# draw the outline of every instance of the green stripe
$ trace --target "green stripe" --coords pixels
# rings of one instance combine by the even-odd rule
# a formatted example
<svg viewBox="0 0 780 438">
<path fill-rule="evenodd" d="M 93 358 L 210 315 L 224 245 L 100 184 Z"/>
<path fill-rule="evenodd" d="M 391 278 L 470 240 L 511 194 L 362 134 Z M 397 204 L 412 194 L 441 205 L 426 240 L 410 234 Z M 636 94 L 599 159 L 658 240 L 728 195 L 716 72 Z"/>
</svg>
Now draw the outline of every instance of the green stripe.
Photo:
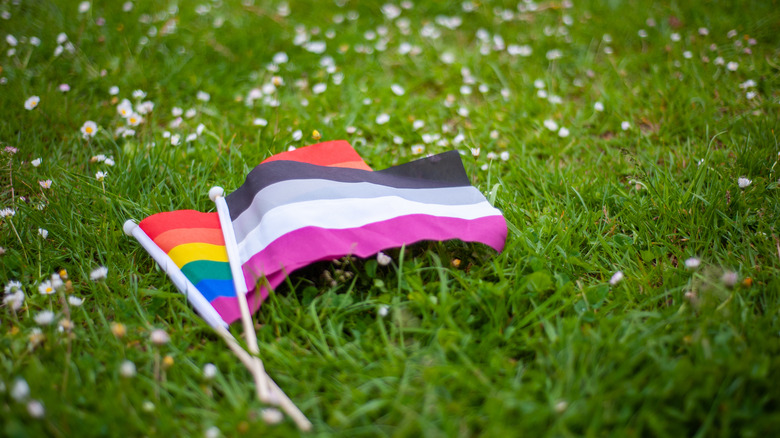
<svg viewBox="0 0 780 438">
<path fill-rule="evenodd" d="M 230 267 L 228 262 L 219 262 L 207 260 L 199 260 L 188 263 L 181 268 L 182 273 L 191 281 L 193 285 L 197 285 L 200 281 L 205 279 L 212 280 L 231 280 L 232 278 Z"/>
</svg>

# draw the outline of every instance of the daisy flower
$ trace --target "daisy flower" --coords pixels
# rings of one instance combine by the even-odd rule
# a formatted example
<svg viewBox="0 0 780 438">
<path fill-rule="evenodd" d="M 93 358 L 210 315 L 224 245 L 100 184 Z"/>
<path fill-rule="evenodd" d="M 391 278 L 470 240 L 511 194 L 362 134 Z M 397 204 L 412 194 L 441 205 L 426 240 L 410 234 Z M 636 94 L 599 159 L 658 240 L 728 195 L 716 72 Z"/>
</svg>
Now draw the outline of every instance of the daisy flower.
<svg viewBox="0 0 780 438">
<path fill-rule="evenodd" d="M 203 368 L 203 375 L 206 380 L 211 380 L 215 377 L 216 377 L 218 370 L 216 366 L 212 363 L 207 363 Z"/>
<path fill-rule="evenodd" d="M 609 284 L 614 286 L 624 279 L 624 275 L 622 271 L 616 271 L 612 276 L 609 281 Z"/>
<path fill-rule="evenodd" d="M 25 300 L 25 295 L 23 291 L 19 289 L 14 292 L 6 294 L 3 299 L 3 304 L 10 306 L 13 311 L 16 311 L 20 309 Z"/>
<path fill-rule="evenodd" d="M 102 182 L 104 181 L 107 175 L 107 172 L 103 171 L 98 171 L 97 173 L 96 171 L 95 177 L 97 181 Z"/>
<path fill-rule="evenodd" d="M 22 283 L 16 280 L 10 280 L 6 285 L 4 290 L 5 294 L 9 294 L 17 292 L 22 290 Z"/>
<path fill-rule="evenodd" d="M 98 129 L 98 128 L 95 122 L 89 120 L 84 123 L 80 129 L 83 136 L 83 138 L 87 139 L 94 136 Z"/>
<path fill-rule="evenodd" d="M 126 118 L 130 117 L 133 113 L 133 107 L 131 102 L 127 99 L 123 99 L 117 107 L 117 111 L 122 118 Z"/>
<path fill-rule="evenodd" d="M 43 180 L 39 181 L 39 185 L 44 189 L 48 189 L 51 188 L 52 182 L 52 180 L 48 179 L 50 180 Z"/>
<path fill-rule="evenodd" d="M 159 345 L 163 345 L 169 342 L 170 338 L 168 334 L 164 330 L 160 329 L 154 329 L 150 334 L 150 339 L 154 344 Z"/>
<path fill-rule="evenodd" d="M 118 94 L 120 90 L 118 86 L 111 86 L 108 91 L 109 95 L 114 96 L 118 95 Z"/>
<path fill-rule="evenodd" d="M 30 96 L 24 103 L 24 108 L 28 110 L 32 110 L 37 107 L 41 99 L 37 96 Z"/>
<path fill-rule="evenodd" d="M 33 418 L 40 419 L 45 415 L 45 409 L 42 403 L 38 400 L 32 400 L 27 403 L 27 410 L 29 415 Z"/>
<path fill-rule="evenodd" d="M 317 83 L 319 84 L 315 84 L 312 88 L 312 92 L 315 94 L 320 94 L 327 90 L 327 85 L 323 83 Z"/>
<path fill-rule="evenodd" d="M 745 177 L 739 177 L 738 180 L 738 186 L 743 189 L 748 187 L 748 186 L 752 184 L 752 180 L 749 179 Z"/>
<path fill-rule="evenodd" d="M 198 91 L 196 95 L 197 100 L 204 102 L 208 102 L 210 99 L 210 94 L 204 91 Z"/>
<path fill-rule="evenodd" d="M 549 119 L 545 119 L 543 123 L 544 126 L 551 131 L 557 131 L 559 128 L 558 124 L 553 120 Z"/>
<path fill-rule="evenodd" d="M 50 280 L 44 280 L 38 287 L 39 293 L 40 293 L 44 295 L 49 295 L 54 294 L 55 290 Z"/>
<path fill-rule="evenodd" d="M 41 326 L 50 325 L 54 320 L 55 316 L 53 312 L 49 310 L 44 310 L 35 315 L 34 319 L 36 323 Z"/>
<path fill-rule="evenodd" d="M 380 125 L 387 123 L 390 119 L 390 117 L 388 114 L 382 113 L 377 116 L 375 122 Z"/>
<path fill-rule="evenodd" d="M 107 276 L 108 270 L 105 266 L 101 266 L 91 271 L 90 275 L 90 279 L 94 281 L 104 280 Z"/>
<path fill-rule="evenodd" d="M 15 401 L 20 402 L 25 400 L 29 397 L 30 393 L 30 389 L 28 383 L 22 378 L 17 378 L 14 382 L 10 392 L 11 396 Z"/>
<path fill-rule="evenodd" d="M 687 269 L 692 270 L 696 269 L 700 266 L 701 262 L 702 261 L 698 258 L 696 257 L 692 257 L 685 260 L 684 264 L 686 268 Z"/>
<path fill-rule="evenodd" d="M 127 378 L 133 378 L 136 374 L 136 368 L 135 364 L 131 361 L 125 359 L 120 366 L 119 372 L 122 377 Z"/>
<path fill-rule="evenodd" d="M 392 260 L 392 258 L 386 254 L 382 252 L 378 252 L 376 257 L 377 259 L 377 263 L 382 266 L 386 266 L 390 264 Z"/>
<path fill-rule="evenodd" d="M 138 114 L 136 113 L 132 113 L 131 115 L 127 117 L 127 119 L 128 125 L 133 126 L 137 126 L 143 122 L 143 118 Z"/>
<path fill-rule="evenodd" d="M 418 144 L 414 144 L 416 145 L 411 146 L 411 151 L 413 155 L 419 155 L 423 153 L 425 149 L 424 145 Z"/>
</svg>

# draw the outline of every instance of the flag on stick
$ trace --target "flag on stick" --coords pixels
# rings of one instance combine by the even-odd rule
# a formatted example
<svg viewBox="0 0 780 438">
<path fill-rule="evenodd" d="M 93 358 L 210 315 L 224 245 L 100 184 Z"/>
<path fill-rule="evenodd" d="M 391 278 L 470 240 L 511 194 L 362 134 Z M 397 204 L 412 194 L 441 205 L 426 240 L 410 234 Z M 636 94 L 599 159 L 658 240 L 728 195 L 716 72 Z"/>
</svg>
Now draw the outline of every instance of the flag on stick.
<svg viewBox="0 0 780 438">
<path fill-rule="evenodd" d="M 234 278 L 243 277 L 243 286 L 239 280 L 235 287 L 261 295 L 250 302 L 257 306 L 268 294 L 267 287 L 276 288 L 292 271 L 318 261 L 337 259 L 349 255 L 365 257 L 389 248 L 399 247 L 421 241 L 458 239 L 471 242 L 482 242 L 499 251 L 504 247 L 507 231 L 505 219 L 469 181 L 457 151 L 450 151 L 379 171 L 371 171 L 358 168 L 339 168 L 280 158 L 265 161 L 250 172 L 244 184 L 227 196 L 216 200 Z M 222 313 L 228 324 L 238 318 L 239 314 Z M 319 158 L 312 153 L 309 158 Z"/>
</svg>

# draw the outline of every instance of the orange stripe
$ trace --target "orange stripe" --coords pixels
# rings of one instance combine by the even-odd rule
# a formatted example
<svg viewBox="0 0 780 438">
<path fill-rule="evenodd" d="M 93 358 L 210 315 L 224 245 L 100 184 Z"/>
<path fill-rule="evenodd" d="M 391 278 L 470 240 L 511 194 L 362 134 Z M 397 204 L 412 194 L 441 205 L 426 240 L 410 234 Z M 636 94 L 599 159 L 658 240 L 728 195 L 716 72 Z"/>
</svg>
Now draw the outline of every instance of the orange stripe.
<svg viewBox="0 0 780 438">
<path fill-rule="evenodd" d="M 141 221 L 139 225 L 151 239 L 155 240 L 157 236 L 169 230 L 187 228 L 211 228 L 220 229 L 220 224 L 217 213 L 203 213 L 192 210 L 176 210 L 178 211 L 165 212 L 152 215 Z"/>
<path fill-rule="evenodd" d="M 332 167 L 349 168 L 362 170 L 373 171 L 365 162 L 361 160 L 362 161 L 350 161 L 331 164 L 326 167 Z"/>
<path fill-rule="evenodd" d="M 167 253 L 176 246 L 192 243 L 203 243 L 215 245 L 225 246 L 225 244 L 221 229 L 207 228 L 187 228 L 183 229 L 174 229 L 161 233 L 153 240 L 163 251 Z"/>
</svg>

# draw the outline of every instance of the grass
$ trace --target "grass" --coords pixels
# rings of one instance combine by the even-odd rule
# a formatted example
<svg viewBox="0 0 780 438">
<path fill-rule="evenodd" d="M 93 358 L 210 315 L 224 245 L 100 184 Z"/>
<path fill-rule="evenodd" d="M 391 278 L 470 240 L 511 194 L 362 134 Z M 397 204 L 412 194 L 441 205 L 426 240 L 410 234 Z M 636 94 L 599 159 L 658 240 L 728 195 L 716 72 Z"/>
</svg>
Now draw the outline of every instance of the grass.
<svg viewBox="0 0 780 438">
<path fill-rule="evenodd" d="M 780 427 L 780 269 L 778 157 L 780 61 L 777 2 L 604 2 L 584 0 L 567 9 L 558 2 L 496 4 L 453 4 L 416 2 L 393 20 L 383 15 L 381 2 L 289 2 L 289 16 L 277 3 L 255 2 L 138 2 L 126 13 L 121 2 L 103 2 L 80 14 L 77 2 L 3 2 L 2 36 L 15 35 L 17 46 L 1 40 L 0 146 L 18 150 L 0 152 L 0 207 L 16 211 L 0 220 L 0 282 L 20 281 L 27 298 L 19 310 L 0 307 L 0 434 L 7 436 L 203 436 L 216 426 L 224 436 L 298 435 L 292 423 L 265 425 L 250 376 L 138 245 L 122 233 L 122 222 L 173 209 L 213 210 L 206 191 L 216 183 L 232 191 L 263 157 L 309 143 L 316 128 L 325 140 L 348 139 L 371 166 L 378 169 L 415 159 L 411 145 L 424 144 L 426 154 L 459 148 L 472 181 L 503 211 L 511 230 L 503 253 L 461 242 L 424 243 L 388 252 L 394 263 L 384 268 L 371 259 L 306 267 L 275 291 L 257 314 L 257 333 L 266 369 L 313 422 L 315 436 L 766 436 Z M 115 105 L 139 88 L 155 106 L 132 136 L 114 135 L 123 124 Z M 38 284 L 65 268 L 82 305 L 64 307 L 64 294 L 40 295 Z M 277 74 L 286 83 L 270 96 L 280 103 L 246 102 L 250 92 Z M 57 324 L 38 327 L 34 316 L 49 308 L 60 322 L 70 311 L 71 335 L 58 331 Z M 322 272 L 349 268 L 354 279 L 332 286 L 322 280 Z M 171 343 L 157 348 L 148 341 L 151 328 L 166 329 Z M 161 382 L 154 373 L 156 354 L 174 359 Z M 19 402 L 11 395 L 18 378 L 29 383 L 29 396 Z M 79 130 L 87 119 L 98 123 L 98 134 L 85 141 Z M 326 42 L 325 53 L 312 53 L 294 39 Z M 58 33 L 64 32 L 73 49 L 54 57 Z M 173 107 L 197 111 L 172 129 Z M 118 368 L 127 359 L 137 365 L 136 377 L 122 378 Z M 289 57 L 276 74 L 266 68 L 278 51 Z M 40 400 L 46 413 L 34 419 L 28 411 L 29 400 Z M 101 265 L 109 269 L 105 281 L 90 281 L 90 272 Z M 508 54 L 509 45 L 529 45 L 530 56 Z M 214 381 L 202 377 L 206 362 L 220 369 Z M 97 153 L 113 157 L 115 166 L 89 161 Z M 546 119 L 569 130 L 567 137 L 545 127 Z M 447 143 L 424 143 L 422 134 L 437 134 Z M 125 337 L 113 336 L 112 322 L 126 325 Z M 183 141 L 201 123 L 205 129 L 194 142 Z M 36 109 L 24 110 L 26 98 L 41 96 Z M 730 271 L 737 275 L 732 287 L 721 278 Z M 684 267 L 691 257 L 701 261 L 697 270 Z M 163 132 L 182 135 L 175 147 Z M 196 98 L 201 89 L 211 94 L 207 103 Z M 320 95 L 311 91 L 318 82 L 328 86 Z M 109 172 L 102 184 L 94 178 L 97 171 Z M 508 161 L 486 157 L 508 151 Z M 391 84 L 401 85 L 404 95 L 393 94 Z M 413 53 L 398 53 L 405 41 Z M 609 283 L 618 270 L 625 279 Z M 740 176 L 752 182 L 740 189 Z"/>
</svg>

